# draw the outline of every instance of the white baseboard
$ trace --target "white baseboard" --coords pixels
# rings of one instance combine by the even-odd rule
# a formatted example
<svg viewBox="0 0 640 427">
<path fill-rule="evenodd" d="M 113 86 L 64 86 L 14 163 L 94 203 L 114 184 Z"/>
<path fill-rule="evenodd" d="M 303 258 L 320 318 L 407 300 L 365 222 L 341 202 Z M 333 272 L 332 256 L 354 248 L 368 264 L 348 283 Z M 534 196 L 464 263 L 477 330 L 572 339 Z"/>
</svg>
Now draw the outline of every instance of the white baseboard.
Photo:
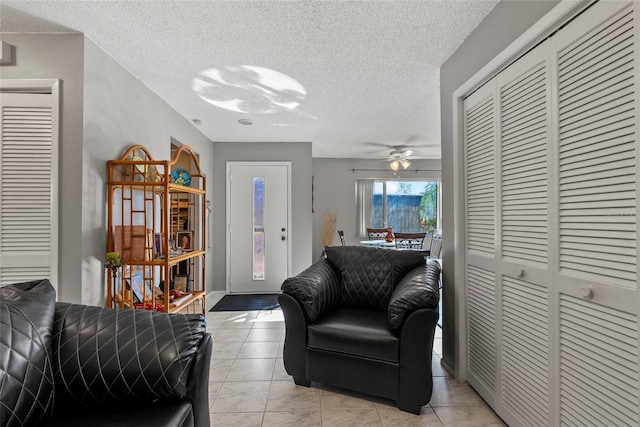
<svg viewBox="0 0 640 427">
<path fill-rule="evenodd" d="M 206 309 L 207 313 L 220 299 L 226 295 L 226 291 L 213 291 L 206 294 L 206 305 L 207 305 Z"/>
</svg>

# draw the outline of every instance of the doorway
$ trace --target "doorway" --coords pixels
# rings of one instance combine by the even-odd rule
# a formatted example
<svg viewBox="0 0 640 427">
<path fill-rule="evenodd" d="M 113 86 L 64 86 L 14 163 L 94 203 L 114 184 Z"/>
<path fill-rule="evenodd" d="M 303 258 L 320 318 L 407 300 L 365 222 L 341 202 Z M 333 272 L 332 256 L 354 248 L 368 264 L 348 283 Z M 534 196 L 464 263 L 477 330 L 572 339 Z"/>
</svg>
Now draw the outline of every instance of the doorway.
<svg viewBox="0 0 640 427">
<path fill-rule="evenodd" d="M 227 188 L 226 275 L 226 292 L 230 294 L 241 293 L 278 293 L 283 282 L 290 275 L 291 257 L 290 231 L 291 227 L 291 162 L 228 162 L 226 174 Z"/>
</svg>

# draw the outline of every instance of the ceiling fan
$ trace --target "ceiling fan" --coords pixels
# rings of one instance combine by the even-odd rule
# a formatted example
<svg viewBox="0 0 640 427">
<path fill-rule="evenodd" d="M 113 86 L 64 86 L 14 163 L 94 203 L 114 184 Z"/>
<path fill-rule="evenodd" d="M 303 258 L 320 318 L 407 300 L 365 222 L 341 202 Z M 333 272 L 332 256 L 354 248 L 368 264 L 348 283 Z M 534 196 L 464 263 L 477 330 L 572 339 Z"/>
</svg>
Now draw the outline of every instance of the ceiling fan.
<svg viewBox="0 0 640 427">
<path fill-rule="evenodd" d="M 415 152 L 406 146 L 395 146 L 391 151 L 389 157 L 386 159 L 390 162 L 389 167 L 396 173 L 401 165 L 405 171 L 411 164 L 409 157 Z"/>
<path fill-rule="evenodd" d="M 432 146 L 432 143 L 425 143 L 423 142 L 417 145 L 414 143 L 419 140 L 419 136 L 410 136 L 403 144 L 393 145 L 376 142 L 365 142 L 364 144 L 374 147 L 379 147 L 379 149 L 385 149 L 390 151 L 386 159 L 380 161 L 385 161 L 389 162 L 389 167 L 396 173 L 401 167 L 406 170 L 411 164 L 410 158 L 411 159 L 417 154 L 416 150 L 420 151 L 420 148 Z"/>
</svg>

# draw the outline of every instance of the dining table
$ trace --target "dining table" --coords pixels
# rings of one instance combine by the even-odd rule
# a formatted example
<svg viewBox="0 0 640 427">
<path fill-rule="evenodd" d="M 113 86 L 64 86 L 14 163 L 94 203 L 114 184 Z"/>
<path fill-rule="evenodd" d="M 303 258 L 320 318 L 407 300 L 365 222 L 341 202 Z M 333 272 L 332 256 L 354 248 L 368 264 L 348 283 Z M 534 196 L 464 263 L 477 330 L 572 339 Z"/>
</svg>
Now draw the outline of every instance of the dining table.
<svg viewBox="0 0 640 427">
<path fill-rule="evenodd" d="M 395 241 L 387 242 L 386 240 L 382 239 L 380 240 L 366 240 L 360 241 L 361 244 L 369 246 L 384 247 L 395 247 Z"/>
<path fill-rule="evenodd" d="M 364 240 L 360 241 L 360 244 L 373 247 L 378 247 L 402 251 L 409 250 L 421 252 L 425 256 L 425 260 L 429 259 L 430 249 L 401 248 L 397 248 L 396 245 L 395 240 L 388 242 L 383 239 L 378 240 Z"/>
</svg>

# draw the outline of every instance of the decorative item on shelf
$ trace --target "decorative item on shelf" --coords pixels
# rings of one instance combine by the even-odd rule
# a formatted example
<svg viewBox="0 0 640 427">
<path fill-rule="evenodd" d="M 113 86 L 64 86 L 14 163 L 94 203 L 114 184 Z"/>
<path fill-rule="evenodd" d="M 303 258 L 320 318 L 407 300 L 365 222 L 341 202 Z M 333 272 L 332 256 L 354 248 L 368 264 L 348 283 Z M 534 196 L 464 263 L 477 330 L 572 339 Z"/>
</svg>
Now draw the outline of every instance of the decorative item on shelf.
<svg viewBox="0 0 640 427">
<path fill-rule="evenodd" d="M 162 251 L 162 234 L 160 233 L 155 233 L 154 236 L 154 258 L 157 259 L 164 259 L 164 255 Z"/>
<path fill-rule="evenodd" d="M 148 301 L 144 303 L 134 303 L 134 308 L 138 309 L 142 309 L 154 311 L 165 311 L 164 309 L 164 305 L 159 303 L 155 303 L 151 301 Z"/>
<path fill-rule="evenodd" d="M 111 308 L 116 308 L 116 300 L 117 296 L 122 297 L 118 291 L 117 286 L 117 280 L 119 276 L 119 272 L 122 266 L 124 265 L 121 260 L 119 252 L 107 252 L 106 257 L 105 268 L 111 271 L 113 284 L 111 303 Z"/>
<path fill-rule="evenodd" d="M 184 297 L 184 296 L 188 294 L 184 291 L 183 291 L 176 289 L 171 289 L 170 292 L 170 302 L 172 303 L 177 299 Z"/>
<path fill-rule="evenodd" d="M 185 187 L 189 187 L 191 183 L 191 175 L 186 169 L 182 168 L 177 168 L 170 173 L 174 183 L 185 186 Z"/>
<path fill-rule="evenodd" d="M 180 231 L 176 233 L 176 239 L 178 247 L 182 249 L 182 252 L 190 252 L 192 249 L 192 239 L 193 235 L 192 231 Z"/>
<path fill-rule="evenodd" d="M 119 257 L 125 262 L 132 262 L 144 260 L 145 256 L 145 248 L 148 247 L 147 242 L 152 234 L 153 230 L 145 227 L 144 225 L 115 225 L 113 236 L 114 240 L 113 249 L 120 253 Z M 135 193 L 134 198 L 139 197 Z"/>
<path fill-rule="evenodd" d="M 140 163 L 134 163 L 133 166 L 134 170 L 133 171 L 133 180 L 136 182 L 140 182 L 145 181 L 147 174 L 147 165 Z M 131 161 L 136 162 L 144 162 L 146 158 L 136 155 L 131 156 Z"/>
<path fill-rule="evenodd" d="M 174 275 L 174 289 L 179 291 L 186 292 L 190 291 L 189 280 L 189 275 L 187 274 L 181 274 L 179 275 Z"/>
<path fill-rule="evenodd" d="M 141 272 L 135 272 L 131 277 L 131 282 L 126 281 L 130 286 L 133 292 L 133 294 L 138 303 L 142 303 L 149 302 L 153 300 L 153 292 L 151 288 L 145 285 L 143 276 Z"/>
<path fill-rule="evenodd" d="M 151 182 L 162 182 L 163 166 L 161 165 L 150 165 L 147 172 L 147 180 Z"/>
<path fill-rule="evenodd" d="M 175 249 L 170 249 L 170 252 L 169 257 L 171 258 L 182 255 L 182 248 L 177 248 Z"/>
<path fill-rule="evenodd" d="M 108 252 L 106 255 L 106 262 L 105 264 L 106 268 L 112 269 L 114 272 L 122 266 L 119 252 Z"/>
</svg>

